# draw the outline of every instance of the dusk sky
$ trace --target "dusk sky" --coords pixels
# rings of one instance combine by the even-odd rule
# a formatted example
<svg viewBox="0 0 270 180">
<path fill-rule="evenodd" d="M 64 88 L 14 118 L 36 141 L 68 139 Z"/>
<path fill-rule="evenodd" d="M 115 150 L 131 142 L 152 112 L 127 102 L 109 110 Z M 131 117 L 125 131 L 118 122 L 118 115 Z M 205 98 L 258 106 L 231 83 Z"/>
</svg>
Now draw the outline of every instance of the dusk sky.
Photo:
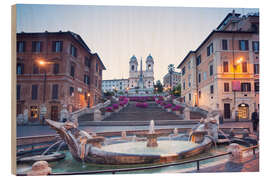
<svg viewBox="0 0 270 180">
<path fill-rule="evenodd" d="M 63 5 L 17 5 L 17 32 L 43 32 L 46 30 L 50 32 L 60 31 L 71 31 L 80 35 L 86 43 L 93 53 L 97 52 L 107 69 L 103 74 L 103 79 L 111 79 L 128 78 L 130 56 L 135 55 L 139 61 L 142 56 L 143 62 L 143 67 L 145 70 L 145 61 L 150 52 L 154 59 L 154 66 L 155 80 L 162 80 L 163 76 L 167 73 L 168 64 L 174 64 L 176 68 L 190 50 L 195 50 L 211 31 L 215 29 L 228 13 L 232 12 L 233 8 L 198 8 L 164 7 L 136 7 L 114 6 L 85 6 Z M 235 8 L 236 12 L 242 14 L 246 14 L 250 12 L 258 12 L 258 9 L 239 9 Z"/>
</svg>

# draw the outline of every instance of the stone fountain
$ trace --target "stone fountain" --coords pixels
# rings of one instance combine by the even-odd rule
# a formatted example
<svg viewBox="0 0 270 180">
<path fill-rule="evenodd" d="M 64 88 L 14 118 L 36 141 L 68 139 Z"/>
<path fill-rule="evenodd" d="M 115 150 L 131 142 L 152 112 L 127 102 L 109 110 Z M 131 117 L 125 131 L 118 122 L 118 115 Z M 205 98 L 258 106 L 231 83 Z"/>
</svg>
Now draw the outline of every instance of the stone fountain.
<svg viewBox="0 0 270 180">
<path fill-rule="evenodd" d="M 54 129 L 55 129 L 60 136 L 66 143 L 72 156 L 75 160 L 87 163 L 108 164 L 140 164 L 160 162 L 171 162 L 196 155 L 210 149 L 215 140 L 217 126 L 214 121 L 205 120 L 195 127 L 193 129 L 190 134 L 191 141 L 181 140 L 160 140 L 158 143 L 157 138 L 163 134 L 155 132 L 155 124 L 153 120 L 150 121 L 149 129 L 148 133 L 141 135 L 145 137 L 147 142 L 145 146 L 145 141 L 134 141 L 126 137 L 126 132 L 122 132 L 121 137 L 118 143 L 108 144 L 104 144 L 104 137 L 99 136 L 95 136 L 79 129 L 74 122 L 57 122 L 47 119 L 46 122 Z M 176 136 L 178 134 L 177 129 L 173 131 Z"/>
<path fill-rule="evenodd" d="M 155 128 L 154 120 L 151 120 L 150 123 L 149 128 L 149 132 L 146 134 L 142 136 L 145 136 L 147 139 L 147 147 L 157 147 L 158 145 L 157 140 L 158 134 L 156 133 L 155 132 L 154 126 Z"/>
</svg>

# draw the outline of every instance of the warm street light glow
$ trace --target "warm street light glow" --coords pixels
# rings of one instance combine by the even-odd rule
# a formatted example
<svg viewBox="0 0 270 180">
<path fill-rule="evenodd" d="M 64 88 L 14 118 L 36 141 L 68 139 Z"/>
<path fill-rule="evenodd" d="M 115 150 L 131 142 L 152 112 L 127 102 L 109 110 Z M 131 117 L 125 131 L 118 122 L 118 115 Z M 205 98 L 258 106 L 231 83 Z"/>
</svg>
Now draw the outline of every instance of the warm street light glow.
<svg viewBox="0 0 270 180">
<path fill-rule="evenodd" d="M 90 97 L 90 93 L 88 93 L 87 96 Z"/>
<path fill-rule="evenodd" d="M 39 60 L 39 64 L 41 65 L 45 65 L 45 62 L 41 60 Z"/>
<path fill-rule="evenodd" d="M 235 62 L 238 64 L 240 64 L 243 60 L 243 58 L 241 57 Z"/>
</svg>

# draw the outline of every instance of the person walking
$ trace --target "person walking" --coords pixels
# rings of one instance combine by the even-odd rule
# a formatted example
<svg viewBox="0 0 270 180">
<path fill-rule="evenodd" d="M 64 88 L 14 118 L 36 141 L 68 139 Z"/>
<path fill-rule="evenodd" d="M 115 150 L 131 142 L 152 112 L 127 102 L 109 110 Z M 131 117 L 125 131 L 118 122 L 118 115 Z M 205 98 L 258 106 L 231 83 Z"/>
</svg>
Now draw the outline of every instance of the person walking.
<svg viewBox="0 0 270 180">
<path fill-rule="evenodd" d="M 252 121 L 253 127 L 253 131 L 257 132 L 258 125 L 259 121 L 259 118 L 258 113 L 256 108 L 255 110 L 252 114 Z"/>
</svg>

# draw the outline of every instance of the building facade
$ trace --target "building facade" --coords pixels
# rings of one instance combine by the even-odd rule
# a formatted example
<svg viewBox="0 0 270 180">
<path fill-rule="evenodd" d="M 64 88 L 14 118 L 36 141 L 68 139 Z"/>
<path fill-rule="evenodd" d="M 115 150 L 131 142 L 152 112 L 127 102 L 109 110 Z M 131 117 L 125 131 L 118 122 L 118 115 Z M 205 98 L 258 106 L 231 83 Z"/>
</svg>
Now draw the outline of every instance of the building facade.
<svg viewBox="0 0 270 180">
<path fill-rule="evenodd" d="M 259 14 L 250 14 L 243 16 L 233 13 L 228 14 L 218 27 L 208 35 L 208 36 L 195 51 L 190 51 L 177 68 L 181 69 L 182 77 L 181 81 L 182 87 L 182 97 L 187 104 L 200 107 L 207 110 L 220 110 L 222 113 L 224 118 L 227 119 L 246 120 L 251 118 L 251 114 L 255 109 L 259 109 Z"/>
<path fill-rule="evenodd" d="M 163 85 L 165 88 L 169 88 L 173 89 L 175 87 L 179 84 L 180 84 L 181 80 L 181 73 L 177 72 L 173 72 L 172 74 L 168 73 L 163 77 Z"/>
<path fill-rule="evenodd" d="M 103 80 L 102 83 L 102 91 L 105 92 L 111 92 L 115 91 L 118 92 L 123 92 L 123 93 L 127 91 L 129 89 L 127 89 L 129 84 L 128 81 L 129 83 L 128 79 L 114 79 L 112 80 Z"/>
<path fill-rule="evenodd" d="M 46 31 L 41 33 L 17 33 L 17 65 L 16 69 L 17 77 L 17 114 L 27 114 L 29 121 L 36 122 L 41 121 L 41 110 L 44 114 L 44 106 L 45 108 L 45 118 L 49 118 L 55 120 L 59 120 L 60 116 L 60 112 L 63 107 L 67 107 L 70 112 L 84 107 L 88 105 L 92 106 L 98 103 L 102 95 L 101 91 L 102 75 L 102 71 L 106 69 L 97 53 L 92 54 L 91 51 L 83 40 L 79 35 L 69 31 L 65 32 L 48 32 Z"/>
<path fill-rule="evenodd" d="M 145 63 L 146 65 L 146 69 L 144 70 L 142 70 L 142 74 L 143 88 L 153 90 L 154 88 L 154 62 L 153 58 L 150 53 L 149 55 L 146 59 Z M 129 63 L 130 67 L 129 72 L 129 79 L 128 77 L 129 84 L 129 88 L 131 89 L 138 88 L 139 86 L 140 72 L 141 74 L 142 64 L 142 59 L 141 61 L 141 66 L 140 64 L 141 69 L 139 71 L 138 69 L 138 63 L 137 59 L 134 54 L 130 59 Z"/>
</svg>

